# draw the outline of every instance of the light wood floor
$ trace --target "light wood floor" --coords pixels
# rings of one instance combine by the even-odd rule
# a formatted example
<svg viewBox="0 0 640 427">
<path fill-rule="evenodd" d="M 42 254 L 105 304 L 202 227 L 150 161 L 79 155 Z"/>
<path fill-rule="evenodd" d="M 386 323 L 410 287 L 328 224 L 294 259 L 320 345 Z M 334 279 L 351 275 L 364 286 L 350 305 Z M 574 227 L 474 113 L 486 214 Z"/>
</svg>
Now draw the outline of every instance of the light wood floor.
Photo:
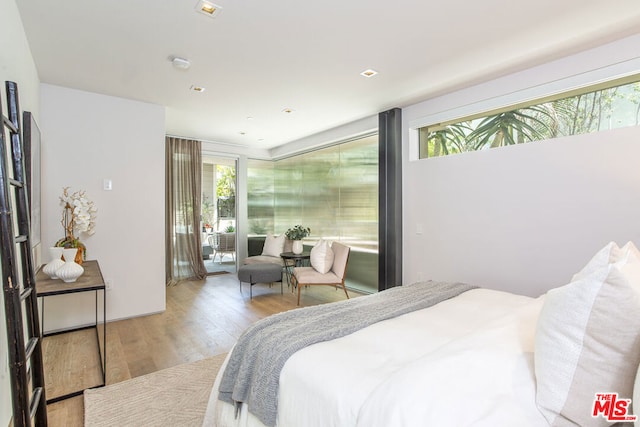
<svg viewBox="0 0 640 427">
<path fill-rule="evenodd" d="M 198 360 L 228 351 L 244 329 L 257 320 L 272 314 L 296 308 L 296 296 L 284 285 L 284 294 L 280 295 L 279 282 L 271 288 L 267 285 L 258 284 L 253 287 L 253 300 L 249 299 L 249 285 L 245 283 L 241 294 L 236 274 L 211 276 L 202 282 L 186 282 L 174 287 L 167 288 L 167 300 L 165 313 L 107 323 L 107 385 L 115 383 L 177 365 Z M 77 375 L 66 368 L 76 362 L 96 373 L 99 361 L 95 355 L 95 337 L 83 332 L 46 337 L 44 345 L 47 393 L 54 392 L 62 381 L 95 381 L 87 375 Z M 49 426 L 83 426 L 83 397 L 78 396 L 48 406 Z M 344 291 L 327 286 L 314 286 L 302 291 L 301 306 L 313 305 L 345 299 Z M 69 364 L 56 364 L 57 368 L 51 368 L 51 362 L 55 360 L 59 362 L 61 358 Z M 350 297 L 362 295 L 350 291 Z"/>
</svg>

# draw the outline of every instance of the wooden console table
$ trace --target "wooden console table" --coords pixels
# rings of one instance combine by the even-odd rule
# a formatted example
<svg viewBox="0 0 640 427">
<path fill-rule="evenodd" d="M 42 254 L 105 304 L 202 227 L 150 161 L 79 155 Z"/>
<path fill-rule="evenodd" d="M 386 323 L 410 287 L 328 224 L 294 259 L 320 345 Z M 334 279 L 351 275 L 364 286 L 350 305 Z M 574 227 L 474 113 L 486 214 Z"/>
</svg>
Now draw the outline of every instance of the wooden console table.
<svg viewBox="0 0 640 427">
<path fill-rule="evenodd" d="M 59 279 L 52 279 L 42 272 L 41 267 L 36 274 L 36 283 L 37 297 L 41 299 L 41 329 L 43 337 L 47 337 L 87 329 L 95 329 L 98 355 L 100 359 L 100 363 L 102 383 L 93 385 L 58 396 L 47 399 L 48 404 L 83 394 L 85 389 L 103 387 L 106 383 L 106 286 L 97 260 L 89 260 L 82 263 L 85 273 L 72 283 L 66 283 Z M 95 321 L 93 325 L 70 328 L 45 334 L 45 297 L 86 292 L 95 292 Z M 98 314 L 98 292 L 102 291 L 102 321 L 103 349 L 100 345 Z"/>
</svg>

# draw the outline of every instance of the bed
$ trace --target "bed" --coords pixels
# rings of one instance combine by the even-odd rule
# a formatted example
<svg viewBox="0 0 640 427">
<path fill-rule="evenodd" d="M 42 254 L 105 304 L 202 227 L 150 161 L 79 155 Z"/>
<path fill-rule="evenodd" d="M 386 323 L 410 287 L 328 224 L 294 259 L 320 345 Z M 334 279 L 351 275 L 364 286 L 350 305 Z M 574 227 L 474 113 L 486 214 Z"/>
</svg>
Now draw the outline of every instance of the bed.
<svg viewBox="0 0 640 427">
<path fill-rule="evenodd" d="M 472 288 L 425 308 L 417 309 L 370 325 L 337 338 L 312 344 L 294 352 L 276 373 L 277 388 L 273 395 L 261 396 L 278 407 L 275 421 L 254 415 L 249 402 L 232 404 L 221 400 L 219 393 L 224 374 L 219 374 L 212 390 L 204 425 L 249 427 L 278 426 L 363 426 L 528 426 L 611 425 L 611 417 L 604 407 L 593 417 L 595 392 L 615 392 L 622 398 L 631 398 L 640 356 L 640 321 L 635 319 L 640 308 L 640 254 L 631 243 L 621 248 L 612 242 L 597 253 L 584 269 L 577 273 L 569 284 L 534 298 L 488 289 Z M 414 292 L 435 283 L 427 282 L 403 287 Z"/>
</svg>

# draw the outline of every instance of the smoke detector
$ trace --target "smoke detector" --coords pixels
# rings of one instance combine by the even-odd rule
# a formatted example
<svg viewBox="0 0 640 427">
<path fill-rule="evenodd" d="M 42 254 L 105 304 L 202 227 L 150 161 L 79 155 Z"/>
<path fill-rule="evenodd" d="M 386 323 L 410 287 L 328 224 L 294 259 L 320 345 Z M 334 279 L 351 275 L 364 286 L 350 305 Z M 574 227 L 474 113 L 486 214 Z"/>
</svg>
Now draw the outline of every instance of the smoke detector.
<svg viewBox="0 0 640 427">
<path fill-rule="evenodd" d="M 183 69 L 185 70 L 189 68 L 191 64 L 189 60 L 184 58 L 177 57 L 173 57 L 172 56 L 171 61 L 174 67 L 178 69 Z"/>
</svg>

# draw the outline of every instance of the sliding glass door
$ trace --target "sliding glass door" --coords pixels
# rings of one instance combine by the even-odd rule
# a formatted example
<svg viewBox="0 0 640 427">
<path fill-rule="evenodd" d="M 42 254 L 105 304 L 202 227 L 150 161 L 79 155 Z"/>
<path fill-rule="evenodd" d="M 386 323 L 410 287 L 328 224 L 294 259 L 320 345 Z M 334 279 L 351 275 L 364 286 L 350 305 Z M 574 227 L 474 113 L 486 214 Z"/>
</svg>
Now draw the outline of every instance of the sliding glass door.
<svg viewBox="0 0 640 427">
<path fill-rule="evenodd" d="M 210 156 L 203 153 L 202 159 L 202 195 L 201 224 L 203 252 L 203 260 L 208 274 L 216 274 L 232 272 L 236 272 L 236 250 L 237 246 L 236 237 L 236 159 Z"/>
</svg>

